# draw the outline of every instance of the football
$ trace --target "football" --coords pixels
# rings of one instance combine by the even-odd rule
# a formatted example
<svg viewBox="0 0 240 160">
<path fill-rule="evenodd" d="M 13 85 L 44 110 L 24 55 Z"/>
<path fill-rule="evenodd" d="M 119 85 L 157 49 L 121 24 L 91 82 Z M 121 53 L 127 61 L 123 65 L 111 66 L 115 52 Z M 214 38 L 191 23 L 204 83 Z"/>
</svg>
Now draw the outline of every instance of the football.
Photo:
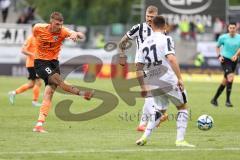
<svg viewBox="0 0 240 160">
<path fill-rule="evenodd" d="M 204 114 L 205 115 L 202 115 L 198 118 L 197 123 L 197 125 L 200 130 L 206 131 L 212 128 L 213 126 L 213 124 L 214 122 L 212 117 L 208 115 Z"/>
</svg>

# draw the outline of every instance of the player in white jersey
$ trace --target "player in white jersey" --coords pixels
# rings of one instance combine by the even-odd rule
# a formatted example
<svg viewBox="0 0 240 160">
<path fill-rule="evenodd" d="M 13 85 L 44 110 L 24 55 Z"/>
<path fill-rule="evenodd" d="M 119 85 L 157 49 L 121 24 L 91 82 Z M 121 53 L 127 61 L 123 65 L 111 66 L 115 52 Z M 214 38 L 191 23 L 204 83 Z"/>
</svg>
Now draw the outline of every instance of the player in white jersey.
<svg viewBox="0 0 240 160">
<path fill-rule="evenodd" d="M 139 49 L 143 43 L 145 39 L 153 33 L 151 26 L 152 24 L 152 20 L 154 16 L 158 15 L 158 11 L 157 7 L 153 6 L 148 6 L 146 10 L 146 22 L 139 24 L 133 26 L 131 30 L 127 32 L 123 38 L 121 40 L 119 44 L 119 50 L 120 58 L 119 63 L 124 66 L 126 63 L 127 58 L 124 52 L 126 44 L 127 44 L 129 40 L 136 40 L 137 49 L 137 53 Z M 149 98 L 145 98 L 145 102 L 143 108 L 142 115 L 141 117 L 139 126 L 137 128 L 138 131 L 144 131 L 148 121 L 150 114 L 151 116 L 154 112 L 152 107 L 156 105 L 152 97 L 147 97 Z M 166 120 L 167 118 L 167 114 L 164 114 L 164 116 L 162 116 L 162 121 Z M 136 63 L 136 58 L 135 61 Z"/>
<path fill-rule="evenodd" d="M 155 115 L 153 119 L 149 121 L 145 131 L 142 137 L 138 140 L 136 142 L 137 145 L 145 145 L 153 130 L 153 129 L 157 127 L 161 120 L 161 114 L 160 110 L 166 110 L 170 100 L 178 109 L 177 120 L 177 129 L 176 146 L 195 147 L 184 140 L 186 131 L 188 119 L 188 111 L 186 105 L 187 101 L 186 96 L 186 92 L 184 88 L 183 81 L 181 75 L 179 66 L 175 55 L 174 46 L 171 37 L 164 34 L 165 26 L 166 26 L 164 17 L 160 16 L 156 16 L 153 20 L 153 26 L 152 26 L 154 33 L 146 39 L 139 50 L 137 57 L 137 74 L 138 78 L 142 91 L 142 96 L 152 95 L 155 101 L 158 105 L 155 108 Z"/>
</svg>

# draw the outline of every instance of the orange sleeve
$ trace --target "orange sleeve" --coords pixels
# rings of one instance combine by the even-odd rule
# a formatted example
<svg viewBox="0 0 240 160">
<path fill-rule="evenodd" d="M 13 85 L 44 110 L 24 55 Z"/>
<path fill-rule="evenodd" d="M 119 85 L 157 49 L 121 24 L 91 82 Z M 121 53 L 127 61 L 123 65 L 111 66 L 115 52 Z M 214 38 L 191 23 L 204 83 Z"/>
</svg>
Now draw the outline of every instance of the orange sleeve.
<svg viewBox="0 0 240 160">
<path fill-rule="evenodd" d="M 24 43 L 22 47 L 22 49 L 26 49 L 26 48 L 30 47 L 30 37 L 28 37 Z"/>
<path fill-rule="evenodd" d="M 27 52 L 29 53 L 27 54 L 30 54 L 34 56 L 34 54 L 36 50 L 35 40 L 33 36 L 31 34 L 27 39 L 22 47 L 22 51 Z"/>
<path fill-rule="evenodd" d="M 33 43 L 32 40 L 33 42 L 33 37 L 31 36 L 29 36 L 26 40 L 22 47 L 22 51 L 26 51 L 30 54 L 31 52 L 31 55 L 34 55 L 34 53 L 32 53 L 32 49 L 33 51 L 32 46 L 33 48 L 32 43 Z"/>
</svg>

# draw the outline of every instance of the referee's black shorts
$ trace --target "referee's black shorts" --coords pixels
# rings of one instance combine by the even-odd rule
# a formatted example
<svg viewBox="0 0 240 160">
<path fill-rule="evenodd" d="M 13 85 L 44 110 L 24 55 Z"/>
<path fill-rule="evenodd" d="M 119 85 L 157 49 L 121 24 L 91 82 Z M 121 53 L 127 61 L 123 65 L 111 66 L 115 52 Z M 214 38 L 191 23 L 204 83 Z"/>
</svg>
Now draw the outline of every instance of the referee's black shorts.
<svg viewBox="0 0 240 160">
<path fill-rule="evenodd" d="M 223 56 L 224 60 L 221 64 L 222 67 L 224 72 L 224 77 L 227 78 L 227 75 L 231 73 L 234 73 L 236 69 L 237 63 L 237 61 L 233 62 L 232 60 L 225 57 L 224 58 Z"/>
<path fill-rule="evenodd" d="M 47 85 L 49 84 L 48 78 L 49 80 L 49 77 L 55 73 L 56 73 L 60 74 L 59 61 L 57 60 L 46 60 L 36 59 L 35 58 L 34 63 L 35 70 L 37 74 L 40 78 L 44 80 L 46 86 Z"/>
</svg>

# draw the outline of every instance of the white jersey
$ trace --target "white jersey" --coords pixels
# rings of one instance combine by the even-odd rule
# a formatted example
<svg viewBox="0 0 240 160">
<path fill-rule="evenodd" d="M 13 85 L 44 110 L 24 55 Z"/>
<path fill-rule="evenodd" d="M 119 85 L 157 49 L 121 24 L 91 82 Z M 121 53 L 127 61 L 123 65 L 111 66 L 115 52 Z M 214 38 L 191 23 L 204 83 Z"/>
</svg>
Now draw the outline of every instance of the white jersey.
<svg viewBox="0 0 240 160">
<path fill-rule="evenodd" d="M 126 34 L 128 37 L 129 38 L 133 40 L 135 39 L 136 41 L 137 49 L 136 53 L 137 53 L 139 49 L 147 37 L 149 37 L 153 32 L 151 27 L 145 22 L 144 23 L 138 24 L 133 26 Z"/>
<path fill-rule="evenodd" d="M 174 45 L 174 43 L 171 37 L 159 32 L 155 32 L 150 36 L 148 37 L 141 46 L 138 53 L 137 54 L 137 58 L 136 56 L 137 63 L 141 63 L 145 64 L 144 69 L 147 77 L 152 76 L 157 76 L 158 79 L 171 84 L 172 85 L 176 85 L 177 83 L 177 78 L 169 63 L 166 58 L 166 55 L 171 54 L 175 54 Z"/>
</svg>

